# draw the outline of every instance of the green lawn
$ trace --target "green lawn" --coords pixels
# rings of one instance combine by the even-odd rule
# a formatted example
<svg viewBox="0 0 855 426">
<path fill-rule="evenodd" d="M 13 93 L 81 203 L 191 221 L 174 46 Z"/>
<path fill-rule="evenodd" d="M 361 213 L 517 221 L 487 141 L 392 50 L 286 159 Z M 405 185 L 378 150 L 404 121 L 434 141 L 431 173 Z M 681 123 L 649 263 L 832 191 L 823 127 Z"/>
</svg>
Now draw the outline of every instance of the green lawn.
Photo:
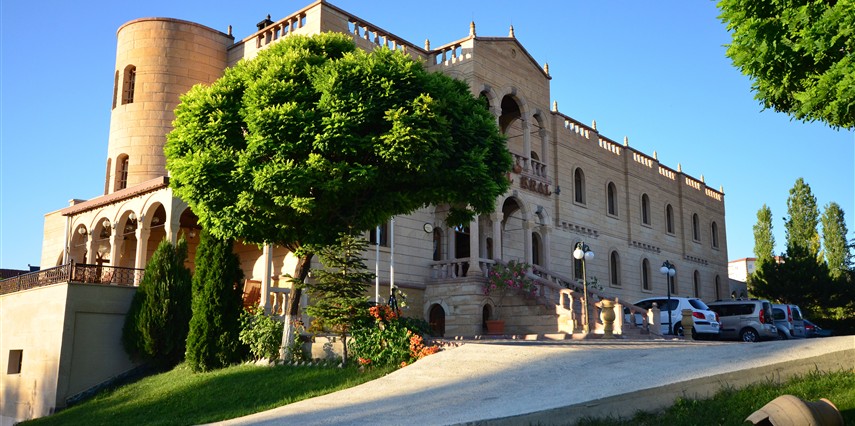
<svg viewBox="0 0 855 426">
<path fill-rule="evenodd" d="M 855 371 L 823 374 L 816 373 L 794 379 L 784 384 L 767 383 L 754 385 L 740 390 L 724 390 L 711 399 L 701 400 L 678 400 L 674 406 L 662 412 L 656 413 L 639 413 L 630 419 L 588 419 L 577 424 L 586 426 L 625 425 L 664 425 L 675 426 L 684 425 L 689 426 L 712 425 L 743 425 L 745 418 L 766 404 L 779 396 L 789 394 L 810 402 L 825 398 L 833 402 L 843 415 L 845 424 L 855 425 Z"/>
<path fill-rule="evenodd" d="M 169 425 L 190 425 L 217 421 L 246 415 L 354 386 L 380 377 L 393 371 L 396 367 L 374 368 L 361 372 L 354 368 L 292 367 L 288 366 L 262 367 L 247 365 L 236 366 L 212 372 L 194 374 L 183 364 L 168 372 L 151 376 L 131 384 L 99 394 L 95 398 L 51 416 L 24 423 L 28 425 L 110 425 L 122 424 Z"/>
</svg>

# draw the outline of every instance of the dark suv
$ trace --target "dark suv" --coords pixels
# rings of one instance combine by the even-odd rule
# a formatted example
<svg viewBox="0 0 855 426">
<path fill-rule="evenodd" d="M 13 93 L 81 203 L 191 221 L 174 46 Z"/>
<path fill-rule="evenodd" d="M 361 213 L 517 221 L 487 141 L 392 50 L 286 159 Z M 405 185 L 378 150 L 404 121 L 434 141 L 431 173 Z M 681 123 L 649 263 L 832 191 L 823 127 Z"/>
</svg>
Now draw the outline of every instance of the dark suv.
<svg viewBox="0 0 855 426">
<path fill-rule="evenodd" d="M 772 305 L 768 300 L 748 299 L 738 299 L 734 300 L 719 300 L 708 304 L 709 308 L 717 313 L 721 324 L 720 335 L 721 339 L 736 339 L 748 342 L 778 338 L 778 332 L 774 322 Z"/>
</svg>

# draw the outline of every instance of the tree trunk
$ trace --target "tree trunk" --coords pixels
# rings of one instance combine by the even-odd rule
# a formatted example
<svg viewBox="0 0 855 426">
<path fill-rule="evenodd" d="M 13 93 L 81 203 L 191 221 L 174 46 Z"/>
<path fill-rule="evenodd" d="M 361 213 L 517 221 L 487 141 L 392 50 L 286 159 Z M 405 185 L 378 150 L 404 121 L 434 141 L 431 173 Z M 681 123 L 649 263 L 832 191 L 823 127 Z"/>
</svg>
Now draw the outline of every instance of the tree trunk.
<svg viewBox="0 0 855 426">
<path fill-rule="evenodd" d="M 288 299 L 288 306 L 286 312 L 281 345 L 280 350 L 280 359 L 286 360 L 292 357 L 291 348 L 291 344 L 294 340 L 294 326 L 293 319 L 300 318 L 300 302 L 302 291 L 301 285 L 304 284 L 310 270 L 313 254 L 308 254 L 299 258 L 295 269 L 294 284 L 291 295 Z"/>
</svg>

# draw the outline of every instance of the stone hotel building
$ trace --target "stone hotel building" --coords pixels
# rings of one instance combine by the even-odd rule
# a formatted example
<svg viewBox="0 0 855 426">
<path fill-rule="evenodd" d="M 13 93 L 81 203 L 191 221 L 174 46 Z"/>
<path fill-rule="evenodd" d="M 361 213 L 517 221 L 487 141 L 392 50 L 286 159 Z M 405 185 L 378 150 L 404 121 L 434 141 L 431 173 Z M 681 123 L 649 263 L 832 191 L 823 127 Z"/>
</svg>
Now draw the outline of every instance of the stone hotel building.
<svg viewBox="0 0 855 426">
<path fill-rule="evenodd" d="M 281 19 L 260 21 L 257 31 L 241 39 L 194 22 L 165 18 L 140 18 L 118 28 L 111 121 L 106 153 L 103 195 L 89 200 L 72 200 L 67 207 L 46 214 L 39 283 L 5 284 L 0 296 L 3 314 L 0 363 L 19 373 L 5 375 L 3 411 L 3 417 L 26 418 L 48 414 L 71 397 L 133 367 L 116 340 L 139 274 L 161 239 L 175 240 L 182 234 L 189 240 L 191 269 L 199 228 L 194 213 L 170 191 L 163 149 L 180 96 L 195 84 L 215 82 L 225 69 L 290 35 L 333 31 L 350 34 L 361 49 L 383 46 L 402 51 L 425 64 L 427 68 L 468 82 L 472 95 L 484 98 L 504 135 L 515 162 L 510 174 L 511 189 L 495 200 L 495 213 L 478 217 L 466 226 L 449 227 L 445 222 L 446 206 L 430 206 L 382 225 L 380 233 L 366 232 L 373 246 L 364 255 L 369 266 L 379 261 L 381 294 L 388 295 L 390 281 L 408 294 L 407 315 L 428 320 L 438 335 L 469 336 L 484 334 L 485 319 L 500 312 L 508 333 L 553 333 L 580 330 L 579 319 L 558 303 L 562 287 L 581 288 L 583 262 L 572 259 L 576 243 L 585 243 L 596 255 L 585 263 L 587 280 L 597 282 L 595 298 L 614 298 L 629 302 L 666 293 L 666 278 L 658 271 L 665 260 L 675 265 L 676 274 L 670 281 L 672 294 L 712 300 L 729 296 L 724 193 L 683 172 L 680 167 L 661 164 L 655 155 L 634 150 L 625 139 L 599 134 L 596 123 L 584 124 L 562 113 L 552 99 L 549 68 L 532 57 L 514 35 L 487 36 L 478 34 L 474 23 L 460 31 L 464 37 L 441 44 L 409 42 L 323 0 L 319 0 Z M 277 314 L 288 291 L 284 275 L 293 272 L 297 260 L 285 248 L 236 244 L 248 286 L 259 291 L 261 303 Z M 509 297 L 499 310 L 495 301 L 480 290 L 487 270 L 495 261 L 521 260 L 534 265 L 541 289 L 536 298 Z M 14 317 L 33 318 L 27 327 L 11 328 Z"/>
</svg>

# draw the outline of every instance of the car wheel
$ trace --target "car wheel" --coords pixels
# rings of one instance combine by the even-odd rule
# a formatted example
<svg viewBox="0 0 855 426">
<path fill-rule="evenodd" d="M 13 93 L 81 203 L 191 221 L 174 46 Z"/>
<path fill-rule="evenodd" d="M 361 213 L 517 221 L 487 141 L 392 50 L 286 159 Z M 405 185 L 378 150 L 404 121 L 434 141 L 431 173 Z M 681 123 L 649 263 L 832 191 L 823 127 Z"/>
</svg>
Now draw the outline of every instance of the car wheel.
<svg viewBox="0 0 855 426">
<path fill-rule="evenodd" d="M 673 334 L 677 336 L 683 336 L 684 334 L 683 332 L 683 328 L 682 324 L 678 322 L 673 327 Z"/>
<path fill-rule="evenodd" d="M 757 342 L 759 337 L 757 333 L 754 329 L 750 328 L 745 328 L 740 333 L 740 339 L 744 342 Z"/>
<path fill-rule="evenodd" d="M 782 340 L 788 340 L 788 338 L 787 334 L 782 331 L 779 330 L 778 333 L 779 339 Z"/>
</svg>

